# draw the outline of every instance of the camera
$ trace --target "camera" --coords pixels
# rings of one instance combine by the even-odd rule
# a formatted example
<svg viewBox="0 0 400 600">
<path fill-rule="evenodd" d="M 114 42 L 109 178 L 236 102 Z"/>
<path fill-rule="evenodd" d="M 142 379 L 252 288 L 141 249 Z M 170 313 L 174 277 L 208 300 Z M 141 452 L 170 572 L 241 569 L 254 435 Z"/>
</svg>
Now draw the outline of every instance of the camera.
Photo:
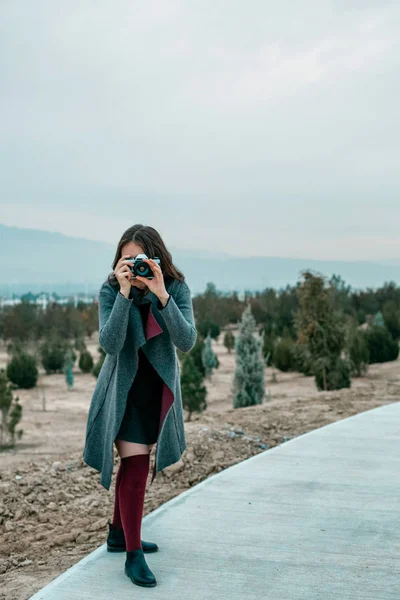
<svg viewBox="0 0 400 600">
<path fill-rule="evenodd" d="M 134 276 L 140 275 L 138 276 L 144 277 L 148 279 L 153 279 L 154 275 L 152 270 L 148 263 L 146 263 L 142 258 L 148 259 L 147 254 L 137 254 L 136 258 L 132 258 L 126 259 L 133 263 L 130 269 Z M 157 257 L 154 257 L 153 260 L 160 265 L 161 260 Z"/>
</svg>

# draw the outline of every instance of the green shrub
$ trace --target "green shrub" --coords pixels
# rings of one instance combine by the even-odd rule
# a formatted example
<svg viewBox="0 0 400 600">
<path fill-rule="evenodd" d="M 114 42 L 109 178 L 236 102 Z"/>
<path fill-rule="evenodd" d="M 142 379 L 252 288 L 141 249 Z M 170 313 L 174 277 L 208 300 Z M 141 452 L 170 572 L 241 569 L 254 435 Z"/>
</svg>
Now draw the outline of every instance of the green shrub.
<svg viewBox="0 0 400 600">
<path fill-rule="evenodd" d="M 352 374 L 358 377 L 365 375 L 368 369 L 369 359 L 369 348 L 365 332 L 358 329 L 350 331 L 348 341 L 347 354 L 350 361 Z"/>
<path fill-rule="evenodd" d="M 193 357 L 190 353 L 186 353 L 182 361 L 181 377 L 182 401 L 183 408 L 188 411 L 188 421 L 190 421 L 192 413 L 195 412 L 199 413 L 203 411 L 207 408 L 206 395 L 207 397 L 207 389 L 203 382 L 203 375 L 197 367 Z"/>
<path fill-rule="evenodd" d="M 207 378 L 211 378 L 212 372 L 219 364 L 217 357 L 212 348 L 210 332 L 204 340 L 204 345 L 202 351 L 202 360 L 204 368 L 205 373 Z"/>
<path fill-rule="evenodd" d="M 218 339 L 220 332 L 220 326 L 212 321 L 203 321 L 196 324 L 197 330 L 202 337 L 206 338 L 209 332 L 212 339 Z"/>
<path fill-rule="evenodd" d="M 303 374 L 306 376 L 311 376 L 314 374 L 311 354 L 308 348 L 307 344 L 295 343 L 293 348 L 294 362 L 294 370 Z"/>
<path fill-rule="evenodd" d="M 224 337 L 224 345 L 227 349 L 229 354 L 230 354 L 235 344 L 235 338 L 231 330 L 229 330 L 225 332 Z"/>
<path fill-rule="evenodd" d="M 89 351 L 85 350 L 81 352 L 79 360 L 79 366 L 80 370 L 84 373 L 89 373 L 93 370 L 94 362 L 92 356 Z"/>
<path fill-rule="evenodd" d="M 199 335 L 193 348 L 189 353 L 192 357 L 195 363 L 197 368 L 200 372 L 204 379 L 206 373 L 202 358 L 204 345 L 204 340 L 201 335 Z M 186 353 L 184 353 L 177 349 L 177 354 L 181 362 L 184 358 Z"/>
<path fill-rule="evenodd" d="M 395 340 L 400 340 L 400 312 L 397 307 L 396 303 L 392 300 L 388 300 L 390 301 L 385 302 L 382 308 L 382 310 L 384 321 L 384 325 Z"/>
<path fill-rule="evenodd" d="M 53 338 L 47 340 L 41 345 L 40 349 L 42 364 L 46 372 L 46 373 L 63 372 L 66 356 L 70 347 L 68 342 L 59 338 Z M 74 363 L 77 357 L 71 348 L 72 358 L 72 362 Z"/>
<path fill-rule="evenodd" d="M 276 337 L 275 335 L 264 332 L 262 351 L 263 356 L 267 366 L 272 366 L 274 363 L 274 354 L 276 341 Z"/>
<path fill-rule="evenodd" d="M 24 352 L 17 352 L 12 358 L 7 367 L 6 372 L 8 379 L 18 387 L 25 389 L 30 389 L 35 387 L 38 379 L 38 371 L 35 358 L 32 356 Z"/>
<path fill-rule="evenodd" d="M 349 360 L 339 358 L 335 358 L 329 361 L 321 357 L 314 365 L 315 382 L 318 390 L 334 390 L 351 387 L 351 365 Z"/>
<path fill-rule="evenodd" d="M 295 344 L 291 339 L 287 338 L 283 338 L 279 340 L 274 349 L 274 357 L 273 362 L 276 368 L 284 372 L 293 371 L 295 368 L 296 362 L 294 354 L 294 348 Z"/>
<path fill-rule="evenodd" d="M 373 326 L 366 330 L 366 337 L 369 353 L 369 362 L 370 364 L 387 362 L 396 360 L 399 354 L 399 345 L 397 341 L 393 339 L 386 327 L 378 326 Z"/>
</svg>

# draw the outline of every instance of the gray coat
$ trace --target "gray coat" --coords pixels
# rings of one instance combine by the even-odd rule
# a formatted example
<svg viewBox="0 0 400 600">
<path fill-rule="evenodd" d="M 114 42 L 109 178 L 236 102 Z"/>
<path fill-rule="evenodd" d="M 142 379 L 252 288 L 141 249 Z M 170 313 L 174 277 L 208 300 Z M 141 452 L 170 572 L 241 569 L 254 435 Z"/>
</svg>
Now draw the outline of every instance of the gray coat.
<svg viewBox="0 0 400 600">
<path fill-rule="evenodd" d="M 83 461 L 101 473 L 100 484 L 110 490 L 114 462 L 113 445 L 125 411 L 127 396 L 138 368 L 138 351 L 140 347 L 164 382 L 154 467 L 151 484 L 157 472 L 178 461 L 186 447 L 180 380 L 180 369 L 176 348 L 188 353 L 195 344 L 197 336 L 190 290 L 186 282 L 173 279 L 165 284 L 170 297 L 164 308 L 156 295 L 149 291 L 139 302 L 151 302 L 147 324 L 143 326 L 140 310 L 131 297 L 127 298 L 107 282 L 102 285 L 99 294 L 99 342 L 106 354 L 92 397 L 87 420 L 85 445 L 83 453 Z"/>
</svg>

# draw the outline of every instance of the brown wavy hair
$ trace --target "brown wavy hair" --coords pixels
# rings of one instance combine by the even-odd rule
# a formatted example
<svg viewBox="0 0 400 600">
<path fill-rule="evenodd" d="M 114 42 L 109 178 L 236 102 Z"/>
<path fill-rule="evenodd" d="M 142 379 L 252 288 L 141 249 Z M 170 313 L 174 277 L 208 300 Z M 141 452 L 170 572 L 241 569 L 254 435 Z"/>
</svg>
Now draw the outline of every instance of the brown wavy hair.
<svg viewBox="0 0 400 600">
<path fill-rule="evenodd" d="M 173 264 L 171 253 L 167 249 L 164 242 L 157 230 L 150 226 L 139 224 L 135 224 L 127 229 L 122 235 L 119 241 L 114 259 L 112 265 L 113 271 L 122 255 L 122 247 L 127 243 L 132 241 L 141 246 L 145 254 L 150 258 L 156 257 L 160 258 L 160 265 L 164 278 L 165 284 L 173 279 L 184 281 L 185 277 L 181 271 Z M 108 275 L 106 282 L 114 286 L 119 286 L 119 282 L 113 272 Z"/>
</svg>

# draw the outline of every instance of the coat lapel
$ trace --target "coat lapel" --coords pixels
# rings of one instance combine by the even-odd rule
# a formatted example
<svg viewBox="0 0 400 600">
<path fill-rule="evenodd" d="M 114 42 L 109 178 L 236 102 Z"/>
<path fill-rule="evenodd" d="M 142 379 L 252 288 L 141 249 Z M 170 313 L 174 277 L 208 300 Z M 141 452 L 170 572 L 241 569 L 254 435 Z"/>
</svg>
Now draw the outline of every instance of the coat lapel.
<svg viewBox="0 0 400 600">
<path fill-rule="evenodd" d="M 151 301 L 147 320 L 145 333 L 146 341 L 164 332 L 156 319 L 152 311 L 153 305 Z"/>
</svg>

